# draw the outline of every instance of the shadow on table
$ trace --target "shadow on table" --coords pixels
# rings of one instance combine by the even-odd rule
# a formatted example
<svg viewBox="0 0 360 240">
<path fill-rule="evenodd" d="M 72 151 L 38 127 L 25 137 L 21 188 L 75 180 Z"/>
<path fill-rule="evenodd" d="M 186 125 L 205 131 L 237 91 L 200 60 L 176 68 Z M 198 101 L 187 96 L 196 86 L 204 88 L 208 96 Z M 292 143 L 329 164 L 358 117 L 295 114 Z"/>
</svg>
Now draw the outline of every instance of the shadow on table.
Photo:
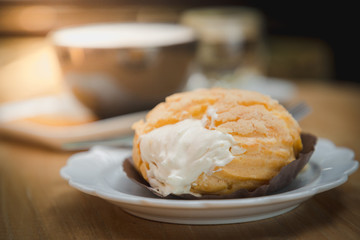
<svg viewBox="0 0 360 240">
<path fill-rule="evenodd" d="M 92 196 L 86 195 L 77 191 L 68 191 L 60 197 L 54 206 L 48 210 L 53 218 L 54 222 L 48 226 L 54 228 L 53 231 L 59 232 L 59 228 L 63 230 L 60 234 L 62 239 L 179 239 L 260 239 L 269 238 L 286 239 L 299 238 L 307 236 L 316 237 L 324 237 L 321 232 L 332 224 L 333 220 L 338 217 L 345 207 L 343 196 L 337 188 L 329 192 L 323 193 L 307 201 L 294 210 L 290 212 L 277 217 L 253 222 L 236 224 L 220 225 L 181 225 L 155 222 L 139 218 L 126 213 L 122 209 L 103 200 Z"/>
</svg>

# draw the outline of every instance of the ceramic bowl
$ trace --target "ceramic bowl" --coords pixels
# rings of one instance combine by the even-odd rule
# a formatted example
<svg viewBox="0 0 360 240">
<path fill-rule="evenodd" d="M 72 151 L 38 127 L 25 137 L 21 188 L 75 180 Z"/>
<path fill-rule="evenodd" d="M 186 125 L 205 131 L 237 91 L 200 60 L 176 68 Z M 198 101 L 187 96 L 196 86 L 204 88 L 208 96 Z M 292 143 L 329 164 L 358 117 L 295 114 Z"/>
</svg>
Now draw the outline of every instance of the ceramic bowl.
<svg viewBox="0 0 360 240">
<path fill-rule="evenodd" d="M 63 73 L 64 80 L 77 99 L 90 109 L 101 118 L 106 118 L 131 112 L 150 109 L 169 95 L 182 89 L 186 82 L 189 72 L 189 68 L 194 58 L 196 47 L 196 40 L 192 28 L 176 24 L 154 23 L 105 23 L 60 29 L 50 33 L 49 37 L 55 48 Z"/>
</svg>

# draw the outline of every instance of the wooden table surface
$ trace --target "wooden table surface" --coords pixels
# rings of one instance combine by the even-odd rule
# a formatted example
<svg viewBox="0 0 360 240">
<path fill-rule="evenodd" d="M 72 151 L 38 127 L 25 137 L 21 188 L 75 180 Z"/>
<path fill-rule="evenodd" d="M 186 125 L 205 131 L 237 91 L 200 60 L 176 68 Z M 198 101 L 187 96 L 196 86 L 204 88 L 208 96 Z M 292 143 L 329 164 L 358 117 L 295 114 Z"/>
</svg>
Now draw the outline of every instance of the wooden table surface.
<svg viewBox="0 0 360 240">
<path fill-rule="evenodd" d="M 120 208 L 102 199 L 82 193 L 69 186 L 65 180 L 60 177 L 59 170 L 65 165 L 68 158 L 72 153 L 55 151 L 32 144 L 0 136 L 0 239 L 270 239 L 360 239 L 360 169 L 351 175 L 346 183 L 336 188 L 317 195 L 308 200 L 292 211 L 282 215 L 268 219 L 246 223 L 222 225 L 182 225 L 163 223 L 146 220 L 127 214 Z M 336 84 L 309 80 L 296 82 L 298 89 L 297 99 L 305 100 L 313 109 L 313 113 L 301 122 L 301 126 L 305 132 L 310 132 L 320 137 L 328 138 L 337 145 L 351 148 L 355 153 L 355 159 L 360 157 L 360 124 L 360 86 L 353 84 Z M 10 81 L 12 72 L 9 68 L 20 68 L 21 64 L 17 66 L 8 66 L 16 60 L 3 63 L 0 68 L 1 84 L 2 88 L 12 88 L 3 82 Z M 41 91 L 52 91 L 58 82 L 54 82 L 42 87 Z M 31 93 L 15 93 L 17 98 L 23 98 Z M 7 53 L 8 58 L 19 58 L 12 53 Z M 12 94 L 0 101 L 13 100 Z"/>
</svg>

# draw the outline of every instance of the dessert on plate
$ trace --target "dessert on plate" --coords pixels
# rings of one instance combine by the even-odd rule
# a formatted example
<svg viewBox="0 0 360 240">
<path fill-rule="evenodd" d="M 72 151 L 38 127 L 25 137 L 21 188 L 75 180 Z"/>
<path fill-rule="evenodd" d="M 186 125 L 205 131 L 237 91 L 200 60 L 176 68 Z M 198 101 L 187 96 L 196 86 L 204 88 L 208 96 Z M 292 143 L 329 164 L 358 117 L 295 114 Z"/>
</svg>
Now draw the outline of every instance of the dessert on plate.
<svg viewBox="0 0 360 240">
<path fill-rule="evenodd" d="M 303 148 L 301 137 L 301 130 L 297 122 L 286 109 L 275 100 L 256 92 L 234 89 L 212 88 L 214 89 L 201 89 L 189 92 L 178 93 L 167 97 L 165 102 L 159 104 L 147 114 L 146 119 L 136 122 L 133 126 L 135 133 L 132 158 L 135 168 L 149 184 L 152 189 L 160 196 L 177 195 L 190 195 L 197 197 L 212 195 L 223 196 L 235 193 L 240 190 L 252 191 L 264 185 L 269 184 L 270 180 L 277 176 L 283 167 L 288 165 L 298 157 Z"/>
</svg>

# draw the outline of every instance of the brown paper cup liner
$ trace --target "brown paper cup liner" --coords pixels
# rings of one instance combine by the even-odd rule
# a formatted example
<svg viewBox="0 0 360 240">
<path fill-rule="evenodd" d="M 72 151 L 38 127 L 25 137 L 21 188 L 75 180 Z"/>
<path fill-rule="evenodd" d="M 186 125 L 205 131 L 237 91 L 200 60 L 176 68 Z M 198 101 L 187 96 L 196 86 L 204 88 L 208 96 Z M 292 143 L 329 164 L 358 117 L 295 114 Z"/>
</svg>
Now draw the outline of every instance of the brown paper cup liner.
<svg viewBox="0 0 360 240">
<path fill-rule="evenodd" d="M 194 196 L 190 194 L 174 195 L 170 195 L 165 197 L 159 194 L 155 189 L 151 187 L 148 183 L 138 172 L 133 165 L 131 158 L 126 159 L 123 164 L 124 171 L 130 179 L 139 185 L 147 189 L 156 195 L 162 198 L 168 198 L 172 199 L 176 198 L 189 199 L 224 199 L 237 198 L 256 197 L 268 195 L 274 192 L 283 188 L 291 183 L 295 179 L 298 174 L 308 162 L 310 158 L 314 151 L 317 139 L 314 135 L 303 133 L 302 132 L 301 137 L 303 145 L 303 150 L 299 154 L 298 158 L 282 168 L 278 174 L 270 180 L 268 184 L 262 185 L 252 191 L 245 189 L 241 189 L 234 192 L 230 194 L 220 195 L 215 195 L 211 194 L 203 195 L 199 197 Z"/>
</svg>

